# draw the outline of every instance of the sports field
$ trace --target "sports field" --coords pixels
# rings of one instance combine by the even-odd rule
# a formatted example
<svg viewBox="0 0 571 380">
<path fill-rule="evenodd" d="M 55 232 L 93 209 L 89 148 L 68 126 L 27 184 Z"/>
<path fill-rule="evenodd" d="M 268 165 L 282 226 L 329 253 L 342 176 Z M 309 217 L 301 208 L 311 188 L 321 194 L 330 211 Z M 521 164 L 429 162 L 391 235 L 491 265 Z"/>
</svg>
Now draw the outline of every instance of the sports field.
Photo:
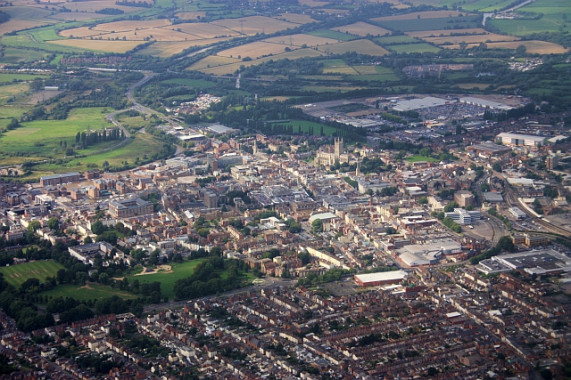
<svg viewBox="0 0 571 380">
<path fill-rule="evenodd" d="M 48 277 L 56 277 L 58 270 L 65 269 L 64 266 L 53 260 L 43 260 L 41 261 L 36 261 L 13 265 L 5 267 L 0 267 L 0 273 L 2 273 L 6 281 L 17 289 L 27 280 L 31 278 L 36 278 L 42 282 Z"/>
</svg>

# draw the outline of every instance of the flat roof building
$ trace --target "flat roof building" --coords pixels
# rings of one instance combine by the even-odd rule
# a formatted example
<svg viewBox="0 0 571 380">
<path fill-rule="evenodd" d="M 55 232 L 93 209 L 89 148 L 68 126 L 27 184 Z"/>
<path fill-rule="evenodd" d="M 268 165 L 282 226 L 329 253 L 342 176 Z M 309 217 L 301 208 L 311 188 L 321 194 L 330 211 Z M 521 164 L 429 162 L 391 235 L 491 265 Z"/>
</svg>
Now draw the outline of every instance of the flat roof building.
<svg viewBox="0 0 571 380">
<path fill-rule="evenodd" d="M 114 200 L 109 203 L 109 213 L 114 217 L 118 218 L 131 217 L 135 216 L 148 214 L 153 212 L 153 204 L 144 200 L 140 198 L 130 198 L 123 200 Z"/>
<path fill-rule="evenodd" d="M 528 146 L 535 147 L 540 146 L 544 144 L 545 137 L 539 136 L 528 135 L 502 132 L 495 137 L 497 141 L 504 145 L 511 146 Z"/>
<path fill-rule="evenodd" d="M 384 272 L 364 274 L 359 274 L 354 276 L 355 283 L 360 286 L 373 286 L 393 284 L 397 284 L 403 281 L 407 277 L 408 273 L 402 270 L 398 270 L 394 271 Z"/>
<path fill-rule="evenodd" d="M 71 172 L 69 173 L 59 174 L 41 177 L 40 180 L 40 186 L 53 186 L 61 184 L 80 181 L 80 176 L 78 172 Z"/>
</svg>

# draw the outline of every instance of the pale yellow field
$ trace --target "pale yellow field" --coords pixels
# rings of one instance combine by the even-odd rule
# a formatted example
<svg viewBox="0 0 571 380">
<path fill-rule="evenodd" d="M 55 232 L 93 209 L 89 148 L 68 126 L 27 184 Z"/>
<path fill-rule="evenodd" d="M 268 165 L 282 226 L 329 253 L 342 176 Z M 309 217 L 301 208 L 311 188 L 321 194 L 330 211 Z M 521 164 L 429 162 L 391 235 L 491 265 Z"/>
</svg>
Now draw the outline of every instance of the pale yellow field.
<svg viewBox="0 0 571 380">
<path fill-rule="evenodd" d="M 404 33 L 411 37 L 418 38 L 431 37 L 448 36 L 452 35 L 485 34 L 490 33 L 484 29 L 480 28 L 468 28 L 466 29 L 452 29 L 420 31 L 408 32 Z"/>
<path fill-rule="evenodd" d="M 66 46 L 91 50 L 114 53 L 124 53 L 134 48 L 143 42 L 137 41 L 118 41 L 96 40 L 71 39 L 69 40 L 63 40 L 47 41 L 50 43 Z"/>
<path fill-rule="evenodd" d="M 276 17 L 278 19 L 297 24 L 306 24 L 311 23 L 316 21 L 309 16 L 304 14 L 302 14 L 287 13 Z"/>
<path fill-rule="evenodd" d="M 206 12 L 201 11 L 197 11 L 195 12 L 180 12 L 174 15 L 179 19 L 184 20 L 194 20 L 202 18 L 206 16 Z"/>
<path fill-rule="evenodd" d="M 323 68 L 323 73 L 326 74 L 340 74 L 355 75 L 359 74 L 353 67 L 349 66 L 341 66 L 337 67 L 329 67 Z"/>
<path fill-rule="evenodd" d="M 284 45 L 287 46 L 300 47 L 304 45 L 311 47 L 322 45 L 333 44 L 340 42 L 335 39 L 309 35 L 303 34 L 296 34 L 293 35 L 274 37 L 263 40 L 265 42 Z"/>
<path fill-rule="evenodd" d="M 299 4 L 303 6 L 314 7 L 321 7 L 329 5 L 330 4 L 326 1 L 310 0 L 298 0 Z"/>
<path fill-rule="evenodd" d="M 403 20 L 408 20 L 417 19 L 420 15 L 420 19 L 441 18 L 452 17 L 456 17 L 461 14 L 465 15 L 469 14 L 465 12 L 460 12 L 453 10 L 441 10 L 439 11 L 432 11 L 414 12 L 406 14 L 400 15 L 381 17 L 372 19 L 375 21 Z"/>
<path fill-rule="evenodd" d="M 380 27 L 363 22 L 359 22 L 352 24 L 343 26 L 335 28 L 332 28 L 332 30 L 364 37 L 368 35 L 377 36 L 382 36 L 386 35 L 391 34 L 391 31 Z"/>
<path fill-rule="evenodd" d="M 215 67 L 212 66 L 199 69 L 196 68 L 197 64 L 202 64 L 204 60 L 199 61 L 198 63 L 188 68 L 190 70 L 197 70 L 207 74 L 218 75 L 224 75 L 233 74 L 241 69 L 241 67 L 251 67 L 271 60 L 282 59 L 297 59 L 307 57 L 317 57 L 322 55 L 321 53 L 312 49 L 299 49 L 294 51 L 288 52 L 273 56 L 265 57 L 255 60 L 245 62 L 241 61 L 233 63 Z M 211 58 L 209 57 L 205 59 Z"/>
<path fill-rule="evenodd" d="M 157 28 L 167 26 L 172 24 L 169 21 L 164 19 L 159 19 L 155 20 L 131 20 L 119 21 L 107 23 L 99 24 L 92 29 L 100 31 L 117 32 L 126 32 L 130 31 L 147 29 L 152 28 Z"/>
<path fill-rule="evenodd" d="M 64 30 L 60 31 L 58 34 L 63 37 L 69 38 L 73 37 L 74 38 L 84 38 L 92 36 L 101 36 L 105 34 L 108 34 L 110 32 L 102 32 L 97 30 L 91 29 L 88 28 L 90 27 L 78 27 L 80 28 L 76 28 Z"/>
<path fill-rule="evenodd" d="M 381 56 L 389 54 L 387 50 L 375 44 L 369 40 L 355 40 L 353 41 L 341 42 L 337 44 L 331 45 L 327 45 L 318 47 L 318 51 L 319 50 L 327 54 L 343 54 L 347 52 L 355 52 L 359 54 L 363 54 L 375 56 Z"/>
<path fill-rule="evenodd" d="M 205 69 L 227 65 L 234 63 L 241 63 L 241 59 L 217 56 L 209 56 L 195 63 L 188 68 L 188 70 L 192 70 L 201 71 Z"/>
<path fill-rule="evenodd" d="M 115 0 L 92 0 L 90 1 L 75 1 L 65 2 L 65 7 L 71 10 L 71 13 L 79 13 L 84 12 L 93 13 L 98 10 L 106 8 L 113 8 L 122 10 L 126 13 L 134 12 L 142 8 L 117 5 L 115 4 Z"/>
<path fill-rule="evenodd" d="M 249 57 L 255 59 L 265 56 L 283 53 L 288 46 L 283 45 L 264 42 L 254 42 L 248 44 L 225 50 L 217 54 L 218 56 L 234 58 L 242 58 Z M 297 47 L 290 47 L 290 49 L 297 49 Z"/>
<path fill-rule="evenodd" d="M 373 75 L 378 73 L 377 71 L 377 67 L 375 66 L 355 66 L 353 67 L 359 74 L 364 75 Z"/>
<path fill-rule="evenodd" d="M 569 50 L 560 45 L 554 43 L 536 40 L 531 40 L 529 41 L 499 42 L 487 44 L 488 48 L 515 49 L 521 45 L 526 46 L 526 52 L 533 54 L 563 54 L 569 52 Z"/>
<path fill-rule="evenodd" d="M 198 40 L 179 42 L 157 42 L 148 47 L 138 51 L 137 54 L 148 55 L 163 57 L 169 57 L 173 55 L 178 54 L 187 49 L 194 46 L 205 46 L 216 42 L 220 42 L 226 39 L 204 39 L 202 40 Z"/>
<path fill-rule="evenodd" d="M 188 34 L 192 36 L 196 36 L 197 39 L 205 38 L 226 37 L 237 36 L 240 34 L 225 27 L 220 26 L 207 23 L 180 23 L 182 24 L 171 25 L 163 28 L 166 29 L 176 30 Z"/>
<path fill-rule="evenodd" d="M 526 52 L 533 54 L 563 54 L 568 52 L 569 50 L 560 45 L 548 42 L 535 40 L 529 41 L 522 41 L 502 42 L 486 43 L 487 49 L 516 49 L 522 45 L 526 47 Z M 442 45 L 443 48 L 452 49 L 459 49 L 461 48 L 459 44 L 454 44 L 452 45 Z M 480 45 L 478 44 L 468 44 L 466 48 L 470 48 Z"/>
<path fill-rule="evenodd" d="M 106 34 L 103 38 L 109 38 L 113 39 L 118 38 L 119 40 L 140 41 L 153 40 L 163 42 L 175 42 L 186 41 L 195 39 L 196 38 L 185 33 L 182 33 L 164 28 L 151 28 L 142 30 L 123 32 Z"/>
<path fill-rule="evenodd" d="M 49 17 L 52 19 L 62 21 L 78 21 L 91 20 L 108 17 L 110 16 L 102 14 L 87 12 L 61 12 Z"/>
<path fill-rule="evenodd" d="M 253 16 L 236 19 L 225 19 L 212 22 L 212 24 L 231 29 L 242 34 L 251 35 L 258 33 L 264 33 L 269 34 L 284 30 L 288 28 L 294 28 L 298 25 L 291 23 L 262 16 Z"/>
<path fill-rule="evenodd" d="M 487 43 L 487 41 L 495 42 L 502 41 L 518 41 L 520 38 L 513 36 L 502 35 L 490 33 L 491 34 L 479 35 L 453 36 L 439 37 L 430 37 L 422 38 L 427 42 L 435 44 L 440 45 L 448 43 L 458 44 L 462 42 L 472 44 Z"/>
<path fill-rule="evenodd" d="M 4 35 L 4 34 L 12 32 L 40 26 L 53 24 L 57 21 L 54 20 L 50 21 L 40 21 L 12 19 L 4 23 L 0 24 L 0 35 Z"/>
</svg>

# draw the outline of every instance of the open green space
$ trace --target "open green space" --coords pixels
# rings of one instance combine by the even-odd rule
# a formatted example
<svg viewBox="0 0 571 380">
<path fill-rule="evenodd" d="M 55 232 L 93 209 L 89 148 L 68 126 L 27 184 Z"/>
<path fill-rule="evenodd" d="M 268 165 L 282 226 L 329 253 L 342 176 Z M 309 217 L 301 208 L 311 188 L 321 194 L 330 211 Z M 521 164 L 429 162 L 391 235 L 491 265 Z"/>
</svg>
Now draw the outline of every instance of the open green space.
<svg viewBox="0 0 571 380">
<path fill-rule="evenodd" d="M 413 163 L 418 162 L 438 162 L 439 160 L 435 158 L 428 156 L 416 155 L 412 155 L 414 156 L 407 157 L 406 156 L 405 161 Z"/>
<path fill-rule="evenodd" d="M 476 28 L 481 26 L 481 16 L 463 16 L 461 17 L 431 18 L 432 19 L 426 18 L 407 20 L 385 20 L 378 23 L 389 30 L 406 32 L 411 31 L 436 30 L 445 29 L 453 29 Z"/>
<path fill-rule="evenodd" d="M 382 45 L 393 45 L 398 44 L 417 43 L 421 42 L 421 41 L 415 38 L 411 37 L 407 35 L 399 35 L 395 36 L 390 36 L 380 37 L 373 40 L 377 42 Z"/>
<path fill-rule="evenodd" d="M 187 86 L 193 88 L 207 89 L 215 87 L 216 83 L 207 80 L 201 79 L 179 78 L 173 78 L 175 79 L 170 79 L 159 82 L 162 84 L 166 84 L 180 86 Z"/>
<path fill-rule="evenodd" d="M 51 298 L 64 297 L 62 298 L 70 297 L 80 301 L 98 300 L 100 299 L 109 298 L 116 295 L 117 296 L 124 299 L 134 299 L 138 297 L 136 295 L 107 286 L 95 283 L 89 283 L 83 286 L 73 285 L 60 285 L 53 289 L 40 293 L 40 294 Z"/>
<path fill-rule="evenodd" d="M 462 2 L 460 6 L 462 10 L 470 11 L 487 12 L 492 12 L 509 8 L 509 6 L 515 4 L 513 0 L 474 0 Z"/>
<path fill-rule="evenodd" d="M 191 276 L 197 266 L 207 259 L 202 258 L 193 260 L 180 263 L 173 263 L 171 266 L 172 272 L 160 272 L 151 274 L 137 275 L 133 275 L 127 276 L 131 284 L 137 279 L 140 283 L 144 283 L 161 282 L 161 296 L 168 296 L 171 300 L 174 296 L 174 285 L 176 281 Z"/>
<path fill-rule="evenodd" d="M 24 74 L 22 73 L 0 73 L 0 84 L 9 83 L 17 81 L 28 81 L 33 80 L 37 78 L 44 79 L 48 77 L 47 75 Z M 1 93 L 1 89 L 0 87 L 0 91 Z"/>
<path fill-rule="evenodd" d="M 307 34 L 315 36 L 328 38 L 335 39 L 342 41 L 349 41 L 354 39 L 361 38 L 360 37 L 348 34 L 341 32 L 328 29 L 322 29 L 314 31 L 313 31 Z"/>
<path fill-rule="evenodd" d="M 0 267 L 0 273 L 2 273 L 6 281 L 17 289 L 27 280 L 31 278 L 36 278 L 42 282 L 48 277 L 56 277 L 58 270 L 65 269 L 64 266 L 53 260 L 43 260 L 41 261 L 36 261 L 13 265 L 4 267 Z"/>
<path fill-rule="evenodd" d="M 78 132 L 82 132 L 88 130 L 98 130 L 109 126 L 104 117 L 110 110 L 103 108 L 78 108 L 70 111 L 67 120 L 36 120 L 28 122 L 22 122 L 21 127 L 14 130 L 8 131 L 0 137 L 0 143 L 3 147 L 0 158 L 12 155 L 16 155 L 22 157 L 22 162 L 26 158 L 50 158 L 54 156 L 62 156 L 60 142 L 65 141 L 70 148 L 75 142 L 75 137 Z"/>
<path fill-rule="evenodd" d="M 489 20 L 490 25 L 500 30 L 501 32 L 509 34 L 523 36 L 534 33 L 549 32 L 556 33 L 569 32 L 571 28 L 571 2 L 564 0 L 536 0 L 536 1 L 518 9 L 516 13 L 525 17 L 511 20 L 499 20 L 495 19 Z"/>
<path fill-rule="evenodd" d="M 436 53 L 440 51 L 440 48 L 430 44 L 426 43 L 414 43 L 412 44 L 398 44 L 387 46 L 390 51 L 397 53 L 425 53 L 429 52 L 432 53 Z"/>
</svg>

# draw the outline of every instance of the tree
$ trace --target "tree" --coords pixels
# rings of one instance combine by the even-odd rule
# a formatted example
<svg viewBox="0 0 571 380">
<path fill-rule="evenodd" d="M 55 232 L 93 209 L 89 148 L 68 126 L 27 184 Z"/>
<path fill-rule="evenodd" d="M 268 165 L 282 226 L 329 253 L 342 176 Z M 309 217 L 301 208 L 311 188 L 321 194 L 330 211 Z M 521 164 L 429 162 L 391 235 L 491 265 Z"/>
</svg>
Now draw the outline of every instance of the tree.
<svg viewBox="0 0 571 380">
<path fill-rule="evenodd" d="M 312 222 L 313 233 L 314 232 L 316 233 L 323 232 L 323 223 L 321 219 L 317 219 Z"/>
<path fill-rule="evenodd" d="M 37 230 L 41 228 L 41 223 L 38 221 L 34 220 L 29 223 L 27 229 L 30 233 L 34 233 Z"/>
<path fill-rule="evenodd" d="M 499 162 L 495 162 L 492 166 L 492 169 L 497 172 L 501 172 L 502 170 L 501 164 Z"/>
<path fill-rule="evenodd" d="M 56 217 L 52 217 L 47 221 L 47 225 L 50 230 L 55 231 L 59 229 L 59 219 Z"/>
</svg>

